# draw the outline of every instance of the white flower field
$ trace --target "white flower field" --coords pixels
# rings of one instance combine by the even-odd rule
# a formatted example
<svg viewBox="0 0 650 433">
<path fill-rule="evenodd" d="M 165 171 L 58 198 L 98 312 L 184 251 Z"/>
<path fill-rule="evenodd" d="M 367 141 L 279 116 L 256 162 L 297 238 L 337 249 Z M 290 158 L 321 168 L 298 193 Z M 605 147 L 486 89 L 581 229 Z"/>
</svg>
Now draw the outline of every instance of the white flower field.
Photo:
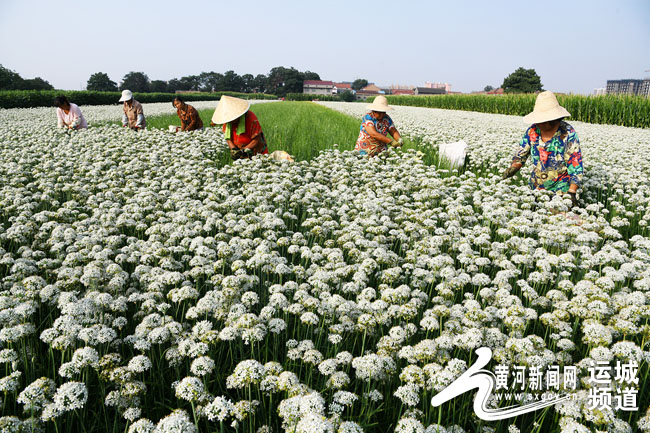
<svg viewBox="0 0 650 433">
<path fill-rule="evenodd" d="M 333 146 L 312 160 L 289 163 L 258 157 L 218 167 L 214 158 L 228 150 L 219 128 L 175 134 L 153 129 L 138 133 L 102 122 L 119 119 L 121 107 L 83 107 L 90 129 L 71 133 L 56 131 L 52 108 L 0 110 L 0 340 L 2 432 L 208 432 L 213 431 L 323 433 L 385 432 L 416 433 L 507 432 L 650 432 L 648 372 L 650 350 L 650 130 L 572 122 L 580 138 L 585 170 L 579 210 L 569 211 L 569 200 L 530 190 L 526 182 L 530 161 L 520 178 L 500 180 L 526 127 L 520 117 L 397 106 L 390 114 L 401 133 L 432 144 L 465 140 L 469 146 L 469 165 L 455 172 L 425 164 L 419 152 L 391 150 L 372 160 Z M 484 421 L 472 414 L 474 390 L 434 408 L 430 401 L 473 364 L 479 347 L 492 349 L 492 364 L 545 370 L 552 365 L 577 367 L 577 389 L 564 389 L 572 398 L 550 408 L 498 423 Z M 609 364 L 613 391 L 616 362 L 639 365 L 629 391 L 637 410 L 621 410 L 612 397 L 610 407 L 590 408 L 590 366 Z M 321 103 L 361 119 L 365 104 Z M 144 104 L 147 115 L 174 113 L 172 105 Z M 491 408 L 519 404 L 491 399 Z M 214 106 L 215 102 L 191 103 L 199 109 Z"/>
</svg>

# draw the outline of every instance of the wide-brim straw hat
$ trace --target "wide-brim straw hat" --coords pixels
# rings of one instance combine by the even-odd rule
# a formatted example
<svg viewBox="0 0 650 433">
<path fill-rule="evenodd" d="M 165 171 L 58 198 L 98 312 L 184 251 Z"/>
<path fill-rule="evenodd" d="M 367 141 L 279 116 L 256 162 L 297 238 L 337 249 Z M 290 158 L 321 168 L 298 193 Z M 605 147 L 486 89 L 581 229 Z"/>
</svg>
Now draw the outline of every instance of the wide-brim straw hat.
<svg viewBox="0 0 650 433">
<path fill-rule="evenodd" d="M 124 102 L 132 99 L 133 97 L 133 93 L 129 90 L 124 90 L 123 92 L 122 90 L 122 95 L 120 99 L 119 98 L 119 102 Z"/>
<path fill-rule="evenodd" d="M 216 124 L 223 124 L 228 123 L 238 118 L 247 112 L 250 107 L 250 103 L 247 101 L 242 99 L 224 95 L 222 96 L 212 117 L 212 122 Z"/>
<path fill-rule="evenodd" d="M 533 112 L 532 112 L 522 118 L 525 124 L 535 124 L 554 120 L 565 117 L 569 117 L 570 113 L 558 103 L 557 99 L 553 92 L 549 91 L 544 91 L 537 96 Z"/>
<path fill-rule="evenodd" d="M 375 98 L 372 103 L 367 105 L 366 108 L 372 111 L 383 112 L 385 112 L 389 110 L 393 110 L 393 108 L 388 105 L 388 102 L 386 97 L 381 95 L 376 97 Z"/>
</svg>

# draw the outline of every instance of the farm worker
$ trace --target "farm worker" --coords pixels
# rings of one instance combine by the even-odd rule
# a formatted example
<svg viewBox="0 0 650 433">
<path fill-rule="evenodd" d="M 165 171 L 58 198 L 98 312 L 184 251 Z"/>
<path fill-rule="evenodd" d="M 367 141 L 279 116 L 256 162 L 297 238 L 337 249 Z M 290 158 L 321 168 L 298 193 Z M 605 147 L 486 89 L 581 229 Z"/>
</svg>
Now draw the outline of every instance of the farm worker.
<svg viewBox="0 0 650 433">
<path fill-rule="evenodd" d="M 177 109 L 177 114 L 181 122 L 180 131 L 189 131 L 203 129 L 203 123 L 196 109 L 192 106 L 185 103 L 180 97 L 176 96 L 172 102 L 173 106 Z"/>
<path fill-rule="evenodd" d="M 66 96 L 56 96 L 54 104 L 57 108 L 56 112 L 57 114 L 57 128 L 63 128 L 74 129 L 74 130 L 87 128 L 87 123 L 79 107 L 75 104 L 70 102 Z"/>
<path fill-rule="evenodd" d="M 255 114 L 250 109 L 250 103 L 242 99 L 223 95 L 222 96 L 212 117 L 211 126 L 221 124 L 227 142 L 230 149 L 232 159 L 235 160 L 245 158 L 249 158 L 254 155 L 261 154 L 269 154 L 267 144 L 260 124 Z"/>
<path fill-rule="evenodd" d="M 534 110 L 523 118 L 526 124 L 533 123 L 526 131 L 513 158 L 511 165 L 503 174 L 503 179 L 514 176 L 525 163 L 529 155 L 532 155 L 532 162 L 534 166 L 529 179 L 529 184 L 532 189 L 541 189 L 568 194 L 574 207 L 579 205 L 576 194 L 582 180 L 583 168 L 581 152 L 578 137 L 573 127 L 562 119 L 571 115 L 566 109 L 560 106 L 554 94 L 548 90 L 538 95 L 535 103 Z"/>
<path fill-rule="evenodd" d="M 402 139 L 392 120 L 385 112 L 394 109 L 389 106 L 385 96 L 381 95 L 375 98 L 373 102 L 365 107 L 371 111 L 365 115 L 362 119 L 359 136 L 355 145 L 355 150 L 359 151 L 360 154 L 374 156 L 386 150 L 388 145 L 399 148 L 402 144 Z M 388 138 L 389 133 L 392 137 Z"/>
<path fill-rule="evenodd" d="M 123 127 L 128 127 L 134 130 L 146 129 L 146 120 L 144 116 L 142 105 L 138 101 L 133 98 L 133 93 L 129 90 L 124 90 L 119 101 L 124 103 L 123 106 L 124 113 L 122 119 L 122 123 Z"/>
</svg>

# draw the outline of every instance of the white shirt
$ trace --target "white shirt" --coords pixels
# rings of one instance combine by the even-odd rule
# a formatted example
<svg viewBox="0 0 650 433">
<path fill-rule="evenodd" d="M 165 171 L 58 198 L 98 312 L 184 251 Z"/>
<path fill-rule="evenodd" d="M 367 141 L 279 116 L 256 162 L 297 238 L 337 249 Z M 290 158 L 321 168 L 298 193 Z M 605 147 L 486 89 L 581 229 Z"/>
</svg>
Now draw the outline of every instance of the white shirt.
<svg viewBox="0 0 650 433">
<path fill-rule="evenodd" d="M 73 129 L 78 129 L 87 128 L 87 123 L 81 112 L 80 108 L 74 103 L 70 103 L 70 108 L 68 113 L 66 114 L 63 109 L 57 107 L 57 116 L 58 122 L 57 126 L 60 128 L 73 126 Z"/>
</svg>

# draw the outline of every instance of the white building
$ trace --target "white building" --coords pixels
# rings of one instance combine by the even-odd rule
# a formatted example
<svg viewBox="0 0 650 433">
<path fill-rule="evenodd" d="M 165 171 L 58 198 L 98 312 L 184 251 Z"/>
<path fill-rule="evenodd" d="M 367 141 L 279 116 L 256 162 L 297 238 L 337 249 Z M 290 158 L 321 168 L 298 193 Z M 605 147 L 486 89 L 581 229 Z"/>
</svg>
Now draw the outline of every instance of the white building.
<svg viewBox="0 0 650 433">
<path fill-rule="evenodd" d="M 303 84 L 303 94 L 324 95 L 331 95 L 336 92 L 335 88 L 335 84 L 331 81 L 309 80 L 305 80 Z"/>
</svg>

